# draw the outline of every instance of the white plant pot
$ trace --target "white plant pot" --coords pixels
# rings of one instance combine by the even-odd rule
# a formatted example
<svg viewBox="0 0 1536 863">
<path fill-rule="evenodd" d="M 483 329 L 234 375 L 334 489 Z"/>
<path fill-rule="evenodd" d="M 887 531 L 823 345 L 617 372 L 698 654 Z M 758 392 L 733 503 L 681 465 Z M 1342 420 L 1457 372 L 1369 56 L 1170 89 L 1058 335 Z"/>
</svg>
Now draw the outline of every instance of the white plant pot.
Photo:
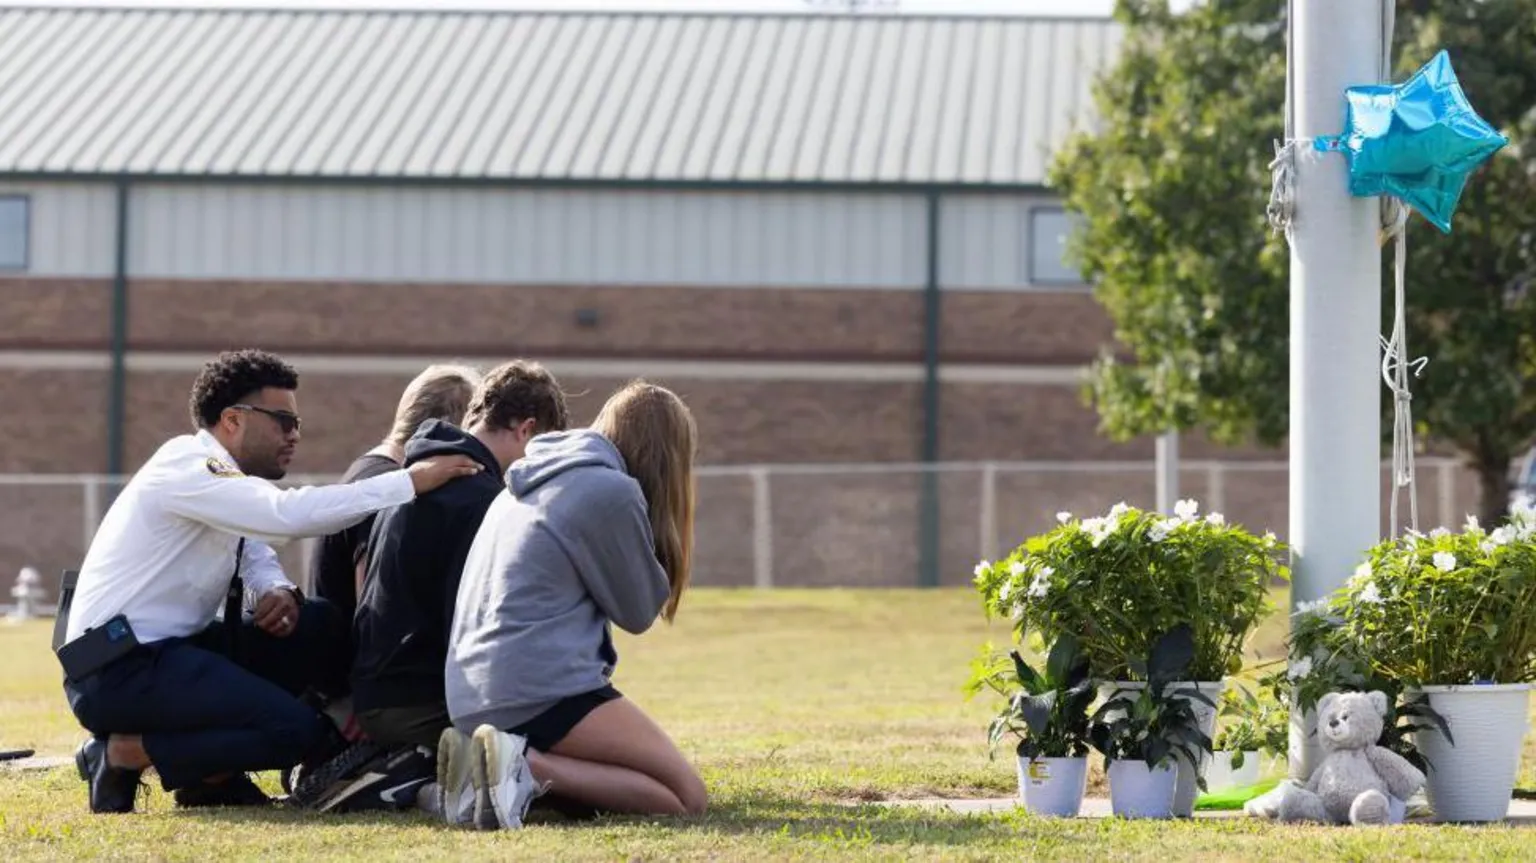
<svg viewBox="0 0 1536 863">
<path fill-rule="evenodd" d="M 1181 759 L 1176 761 L 1177 784 L 1172 810 L 1175 817 L 1192 817 L 1195 800 L 1199 793 L 1198 780 L 1209 761 L 1209 756 L 1202 752 L 1199 772 L 1192 771 Z M 1169 689 L 1175 696 L 1182 690 L 1196 690 L 1218 705 L 1227 684 L 1225 680 L 1210 682 L 1174 682 Z M 1217 708 L 1190 698 L 1201 731 L 1208 737 L 1213 736 L 1217 715 Z M 1123 681 L 1103 684 L 1100 692 L 1107 697 L 1118 689 L 1135 691 L 1145 688 L 1145 682 L 1135 681 Z"/>
<path fill-rule="evenodd" d="M 1119 817 L 1132 818 L 1166 819 L 1172 817 L 1174 800 L 1178 779 L 1178 772 L 1170 760 L 1150 772 L 1143 761 L 1112 761 L 1107 771 L 1113 814 Z"/>
<path fill-rule="evenodd" d="M 1503 820 L 1507 815 L 1519 767 L 1523 739 L 1528 727 L 1528 699 L 1531 684 L 1427 686 L 1407 694 L 1412 697 L 1421 692 L 1428 697 L 1430 706 L 1446 720 L 1455 743 L 1454 747 L 1438 729 L 1415 732 L 1415 743 L 1429 763 L 1425 793 L 1436 820 L 1448 822 L 1486 822 Z"/>
<path fill-rule="evenodd" d="M 1039 758 L 1032 761 L 1024 757 L 1017 757 L 1020 794 L 1026 809 L 1033 814 L 1056 817 L 1076 817 L 1079 813 L 1086 789 L 1088 758 Z"/>
<path fill-rule="evenodd" d="M 1237 769 L 1232 767 L 1234 751 L 1216 751 L 1206 765 L 1204 775 L 1206 779 L 1208 792 L 1213 793 L 1256 785 L 1261 778 L 1261 753 L 1256 750 L 1244 750 L 1243 765 Z"/>
</svg>

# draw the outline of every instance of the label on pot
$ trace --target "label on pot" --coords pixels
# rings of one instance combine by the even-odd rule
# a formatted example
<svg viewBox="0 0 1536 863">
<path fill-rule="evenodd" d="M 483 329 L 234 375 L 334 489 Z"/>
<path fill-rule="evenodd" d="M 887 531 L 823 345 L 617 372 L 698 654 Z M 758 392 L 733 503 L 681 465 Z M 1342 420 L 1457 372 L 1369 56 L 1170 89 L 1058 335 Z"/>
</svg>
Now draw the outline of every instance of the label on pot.
<svg viewBox="0 0 1536 863">
<path fill-rule="evenodd" d="M 1028 779 L 1032 785 L 1042 785 L 1049 781 L 1051 777 L 1049 765 L 1042 761 L 1032 761 L 1029 765 L 1027 772 Z"/>
</svg>

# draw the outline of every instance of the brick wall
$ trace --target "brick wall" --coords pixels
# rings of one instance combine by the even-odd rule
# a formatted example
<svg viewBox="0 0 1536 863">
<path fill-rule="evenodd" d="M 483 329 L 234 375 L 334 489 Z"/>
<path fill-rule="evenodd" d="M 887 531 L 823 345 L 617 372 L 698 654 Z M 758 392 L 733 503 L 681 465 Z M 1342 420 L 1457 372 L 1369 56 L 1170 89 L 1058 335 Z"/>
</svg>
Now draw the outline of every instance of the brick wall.
<svg viewBox="0 0 1536 863">
<path fill-rule="evenodd" d="M 258 345 L 279 351 L 346 354 L 439 353 L 553 356 L 872 361 L 921 359 L 923 347 L 923 297 L 913 290 L 697 288 L 693 287 L 362 283 L 282 283 L 135 279 L 130 284 L 128 342 L 134 350 L 211 351 L 234 345 Z M 1076 364 L 1091 358 L 1111 336 L 1110 323 L 1087 292 L 946 291 L 941 327 L 943 356 L 947 361 Z M 111 281 L 8 278 L 0 295 L 0 347 L 107 349 L 110 335 Z M 587 326 L 577 320 L 579 311 L 596 312 L 596 324 Z"/>
</svg>

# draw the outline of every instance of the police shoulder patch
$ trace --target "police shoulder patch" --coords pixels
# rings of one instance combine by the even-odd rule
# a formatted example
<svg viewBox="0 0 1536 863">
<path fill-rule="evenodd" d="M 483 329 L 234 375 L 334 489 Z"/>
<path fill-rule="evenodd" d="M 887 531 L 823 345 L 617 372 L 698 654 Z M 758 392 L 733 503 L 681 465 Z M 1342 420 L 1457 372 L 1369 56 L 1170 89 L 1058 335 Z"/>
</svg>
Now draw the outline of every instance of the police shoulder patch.
<svg viewBox="0 0 1536 863">
<path fill-rule="evenodd" d="M 237 477 L 242 476 L 242 472 L 234 466 L 219 458 L 215 457 L 209 457 L 205 463 L 208 470 L 212 475 L 220 477 Z"/>
</svg>

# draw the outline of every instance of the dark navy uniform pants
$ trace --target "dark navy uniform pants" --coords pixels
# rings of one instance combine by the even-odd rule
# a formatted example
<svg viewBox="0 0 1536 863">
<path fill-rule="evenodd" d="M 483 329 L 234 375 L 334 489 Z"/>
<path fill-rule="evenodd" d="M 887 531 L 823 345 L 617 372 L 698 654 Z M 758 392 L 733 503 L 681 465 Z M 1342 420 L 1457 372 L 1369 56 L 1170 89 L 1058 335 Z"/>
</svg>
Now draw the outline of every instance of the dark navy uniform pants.
<svg viewBox="0 0 1536 863">
<path fill-rule="evenodd" d="M 347 622 L 336 608 L 325 600 L 310 599 L 302 603 L 296 630 L 285 638 L 270 636 L 247 621 L 242 624 L 234 657 L 225 656 L 226 632 L 220 621 L 191 638 L 165 640 L 137 647 L 133 652 L 80 681 L 65 681 L 65 693 L 80 724 L 98 738 L 113 734 L 138 735 L 166 791 L 191 786 L 221 774 L 284 769 L 308 758 L 326 746 L 335 729 L 329 718 L 296 698 L 310 687 L 332 695 L 344 691 L 348 665 Z"/>
</svg>

